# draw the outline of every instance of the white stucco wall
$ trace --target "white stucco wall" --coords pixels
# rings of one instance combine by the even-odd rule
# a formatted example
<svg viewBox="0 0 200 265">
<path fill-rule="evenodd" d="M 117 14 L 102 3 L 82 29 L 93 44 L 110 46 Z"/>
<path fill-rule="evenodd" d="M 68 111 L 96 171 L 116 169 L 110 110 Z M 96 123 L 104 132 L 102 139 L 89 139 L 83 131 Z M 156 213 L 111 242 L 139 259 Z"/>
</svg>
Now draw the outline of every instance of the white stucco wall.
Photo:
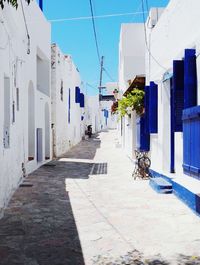
<svg viewBox="0 0 200 265">
<path fill-rule="evenodd" d="M 144 54 L 145 49 L 144 26 L 142 23 L 129 23 L 125 24 L 121 24 L 121 28 L 119 46 L 119 88 L 124 92 L 128 87 L 128 80 L 132 80 L 136 75 L 140 75 L 144 74 L 145 70 L 145 52 Z"/>
<path fill-rule="evenodd" d="M 145 75 L 145 44 L 144 25 L 141 23 L 129 23 L 127 24 L 122 24 L 121 27 L 119 47 L 119 89 L 121 92 L 123 94 L 129 86 L 128 80 L 133 80 L 136 75 Z M 135 113 L 132 113 L 131 118 L 127 117 L 122 118 L 122 125 L 118 126 L 119 133 L 120 137 L 119 141 L 121 142 L 123 147 L 124 147 L 126 152 L 129 157 L 134 158 L 134 151 L 136 148 L 136 135 L 137 133 L 135 129 L 136 118 Z M 120 134 L 122 130 L 122 135 Z"/>
<path fill-rule="evenodd" d="M 87 96 L 87 100 L 86 121 L 86 125 L 92 125 L 92 131 L 95 133 L 99 132 L 101 129 L 100 109 L 99 100 L 99 95 L 94 95 L 96 96 Z"/>
<path fill-rule="evenodd" d="M 0 214 L 23 177 L 22 167 L 24 167 L 27 174 L 41 165 L 46 161 L 45 156 L 45 150 L 48 150 L 48 158 L 52 157 L 50 146 L 46 145 L 44 140 L 48 138 L 48 144 L 50 145 L 50 118 L 49 116 L 48 131 L 45 135 L 45 120 L 48 114 L 45 115 L 45 108 L 50 110 L 51 106 L 49 96 L 37 90 L 37 55 L 44 60 L 46 67 L 43 73 L 46 77 L 45 90 L 50 92 L 50 43 L 51 29 L 49 24 L 44 17 L 41 11 L 34 0 L 29 6 L 23 1 L 27 26 L 30 37 L 30 48 L 28 45 L 28 40 L 20 2 L 17 11 L 6 3 L 3 12 L 0 8 L 0 106 L 2 115 L 0 117 L 0 137 L 1 141 L 0 148 Z M 5 134 L 4 133 L 4 111 L 5 107 L 4 100 L 4 77 L 10 78 L 10 92 L 9 107 L 11 115 L 9 121 L 10 133 L 9 131 L 10 144 L 8 148 L 5 148 L 4 143 Z M 28 124 L 30 116 L 28 105 L 29 103 L 28 94 L 30 83 L 33 88 L 32 107 L 32 116 L 35 116 L 34 123 L 34 132 L 31 140 L 32 144 L 28 144 Z M 43 135 L 42 144 L 43 153 L 41 155 L 41 161 L 37 163 L 36 128 L 42 128 Z M 33 160 L 28 162 L 29 151 L 28 146 L 33 146 Z M 17 107 L 17 87 L 19 92 L 19 110 Z M 13 118 L 13 105 L 15 109 L 15 121 Z M 30 49 L 30 54 L 26 54 L 29 47 Z"/>
<path fill-rule="evenodd" d="M 71 147 L 81 141 L 83 135 L 85 130 L 85 109 L 84 108 L 80 108 L 80 104 L 75 103 L 75 87 L 80 87 L 82 92 L 84 92 L 82 87 L 80 75 L 77 68 L 74 64 L 70 55 L 64 55 L 57 45 L 53 43 L 52 48 L 52 89 L 51 93 L 52 97 L 52 112 L 53 134 L 53 144 L 54 156 L 59 156 L 63 154 L 68 151 Z M 69 117 L 69 89 L 70 91 L 70 122 L 68 121 Z M 63 85 L 63 95 L 61 100 L 61 82 Z M 81 116 L 83 116 L 84 120 L 81 122 Z"/>
<path fill-rule="evenodd" d="M 163 82 L 163 76 L 165 72 L 172 72 L 173 60 L 184 58 L 184 50 L 187 48 L 196 48 L 197 56 L 200 51 L 200 27 L 199 29 L 200 18 L 198 10 L 200 9 L 200 2 L 197 0 L 192 1 L 186 0 L 171 0 L 156 25 L 153 29 L 148 29 L 148 36 L 150 44 L 150 49 L 151 53 L 155 59 L 152 58 L 147 50 L 146 56 L 150 58 L 150 62 L 146 63 L 146 68 L 147 84 L 150 80 L 158 83 L 158 134 L 154 135 L 151 135 L 151 150 L 152 168 L 159 171 L 169 172 L 169 157 L 170 153 L 169 144 L 170 127 L 169 122 L 169 103 L 170 87 L 168 81 Z M 182 133 L 175 133 L 175 170 L 177 174 L 182 174 L 183 152 L 182 148 L 183 144 Z M 198 56 L 197 59 L 198 81 L 200 74 L 200 59 Z M 199 95 L 200 91 L 199 86 L 199 80 L 198 82 L 198 104 L 200 103 L 200 99 Z"/>
</svg>

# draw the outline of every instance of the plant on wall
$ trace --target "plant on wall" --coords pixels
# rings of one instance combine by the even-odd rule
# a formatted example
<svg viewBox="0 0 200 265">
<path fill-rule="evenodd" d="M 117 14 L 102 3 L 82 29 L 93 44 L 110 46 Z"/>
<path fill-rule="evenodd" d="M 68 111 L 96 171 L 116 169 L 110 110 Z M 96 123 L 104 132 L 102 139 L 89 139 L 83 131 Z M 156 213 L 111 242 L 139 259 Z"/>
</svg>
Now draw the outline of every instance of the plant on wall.
<svg viewBox="0 0 200 265">
<path fill-rule="evenodd" d="M 6 1 L 9 5 L 10 4 L 17 9 L 18 7 L 18 0 L 0 0 L 0 6 L 3 10 L 5 3 Z M 31 0 L 26 0 L 27 3 L 30 4 Z"/>
<path fill-rule="evenodd" d="M 142 90 L 135 88 L 134 90 L 130 92 L 120 100 L 118 102 L 118 106 L 117 111 L 121 117 L 126 116 L 124 115 L 129 115 L 132 110 L 135 110 L 137 115 L 142 115 L 144 111 L 144 98 L 145 92 Z"/>
</svg>

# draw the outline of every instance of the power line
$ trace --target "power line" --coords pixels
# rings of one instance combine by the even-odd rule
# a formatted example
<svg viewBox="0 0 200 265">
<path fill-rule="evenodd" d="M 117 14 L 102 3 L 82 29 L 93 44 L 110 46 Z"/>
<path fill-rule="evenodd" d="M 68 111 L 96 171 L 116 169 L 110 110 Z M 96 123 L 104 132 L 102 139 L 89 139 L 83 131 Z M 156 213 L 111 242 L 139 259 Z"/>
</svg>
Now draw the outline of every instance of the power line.
<svg viewBox="0 0 200 265">
<path fill-rule="evenodd" d="M 167 70 L 168 70 L 168 69 L 161 65 L 158 61 L 152 54 L 148 46 L 147 35 L 146 25 L 145 20 L 145 15 L 144 4 L 144 0 L 141 0 L 142 5 L 143 21 L 144 26 L 145 40 L 146 47 L 149 53 L 149 54 L 152 58 L 162 69 Z"/>
<path fill-rule="evenodd" d="M 100 65 L 100 56 L 98 43 L 97 38 L 96 29 L 95 25 L 94 16 L 92 4 L 92 0 L 89 0 L 91 13 L 92 17 L 92 22 L 94 34 L 95 41 L 97 53 L 98 58 L 99 62 Z"/>
<path fill-rule="evenodd" d="M 107 70 L 106 68 L 105 70 L 105 66 L 103 69 L 106 74 L 110 80 L 114 82 L 115 81 Z"/>
<path fill-rule="evenodd" d="M 126 16 L 139 15 L 143 14 L 143 12 L 133 12 L 129 13 L 120 13 L 112 14 L 102 15 L 94 16 L 93 15 L 94 19 L 105 18 L 109 18 L 122 16 Z M 81 17 L 75 17 L 69 18 L 53 19 L 49 20 L 49 22 L 53 22 L 51 23 L 58 22 L 70 21 L 83 20 L 87 20 L 92 19 L 92 16 L 85 16 Z"/>
</svg>

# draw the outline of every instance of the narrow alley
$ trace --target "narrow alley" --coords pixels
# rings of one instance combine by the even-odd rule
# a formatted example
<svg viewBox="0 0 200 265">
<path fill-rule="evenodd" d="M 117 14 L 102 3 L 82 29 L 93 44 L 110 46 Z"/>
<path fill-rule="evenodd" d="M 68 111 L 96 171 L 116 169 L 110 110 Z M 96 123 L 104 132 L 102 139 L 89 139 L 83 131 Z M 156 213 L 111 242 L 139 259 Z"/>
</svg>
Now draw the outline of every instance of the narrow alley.
<svg viewBox="0 0 200 265">
<path fill-rule="evenodd" d="M 200 264 L 200 251 L 199 244 L 200 232 L 199 228 L 200 220 L 192 211 L 172 194 L 166 195 L 158 194 L 151 189 L 146 180 L 133 180 L 131 176 L 133 169 L 133 164 L 118 145 L 116 131 L 112 130 L 102 132 L 72 148 L 66 155 L 43 166 L 28 176 L 12 197 L 4 216 L 0 221 L 0 265 L 38 265 L 121 264 Z"/>
</svg>

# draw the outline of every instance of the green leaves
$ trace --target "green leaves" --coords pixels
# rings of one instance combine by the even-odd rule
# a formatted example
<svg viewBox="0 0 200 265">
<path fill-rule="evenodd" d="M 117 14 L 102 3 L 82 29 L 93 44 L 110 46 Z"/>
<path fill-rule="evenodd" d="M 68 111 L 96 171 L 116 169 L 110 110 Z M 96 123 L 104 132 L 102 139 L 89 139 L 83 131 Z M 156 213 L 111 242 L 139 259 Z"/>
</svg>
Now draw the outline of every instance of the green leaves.
<svg viewBox="0 0 200 265">
<path fill-rule="evenodd" d="M 17 9 L 18 7 L 18 0 L 0 0 L 0 7 L 3 9 L 5 5 L 6 2 L 11 5 L 15 8 Z M 30 4 L 31 0 L 24 0 L 29 4 Z"/>
<path fill-rule="evenodd" d="M 129 114 L 130 110 L 135 110 L 138 115 L 140 115 L 143 113 L 144 107 L 144 98 L 145 92 L 142 90 L 135 88 L 132 92 L 128 93 L 126 97 L 124 97 L 120 100 L 118 102 L 118 109 L 117 107 L 118 112 L 122 117 L 128 114 Z"/>
</svg>

